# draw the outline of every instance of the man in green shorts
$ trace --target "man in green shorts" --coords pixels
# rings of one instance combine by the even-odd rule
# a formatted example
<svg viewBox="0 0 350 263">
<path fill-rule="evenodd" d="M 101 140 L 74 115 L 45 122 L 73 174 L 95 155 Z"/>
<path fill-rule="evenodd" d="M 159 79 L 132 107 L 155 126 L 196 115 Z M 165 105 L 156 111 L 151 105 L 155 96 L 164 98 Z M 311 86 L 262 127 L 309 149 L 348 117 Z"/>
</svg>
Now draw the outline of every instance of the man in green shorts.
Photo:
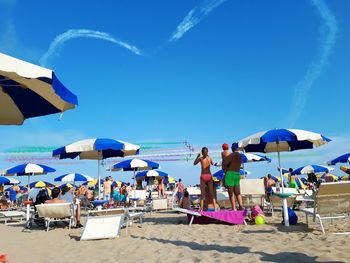
<svg viewBox="0 0 350 263">
<path fill-rule="evenodd" d="M 243 209 L 243 206 L 242 197 L 240 193 L 240 168 L 242 163 L 242 159 L 238 151 L 238 145 L 237 143 L 233 143 L 231 149 L 232 149 L 232 153 L 225 157 L 223 161 L 222 168 L 224 170 L 225 174 L 224 181 L 226 189 L 227 188 L 229 196 L 232 209 L 232 210 L 236 211 L 236 207 L 235 198 L 236 196 L 239 206 L 239 210 Z"/>
</svg>

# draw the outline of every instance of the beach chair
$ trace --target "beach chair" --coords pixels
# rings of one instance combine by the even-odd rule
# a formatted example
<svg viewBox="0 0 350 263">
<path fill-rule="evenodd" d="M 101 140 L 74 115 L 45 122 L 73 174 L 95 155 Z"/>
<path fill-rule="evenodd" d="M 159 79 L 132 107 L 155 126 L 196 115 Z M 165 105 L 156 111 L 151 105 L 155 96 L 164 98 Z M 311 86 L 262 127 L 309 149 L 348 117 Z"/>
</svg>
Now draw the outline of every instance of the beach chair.
<svg viewBox="0 0 350 263">
<path fill-rule="evenodd" d="M 246 207 L 252 207 L 256 205 L 258 205 L 263 208 L 264 206 L 265 195 L 265 191 L 264 180 L 262 179 L 244 179 L 240 181 L 240 190 L 243 200 L 243 205 Z"/>
<path fill-rule="evenodd" d="M 22 211 L 0 211 L 0 220 L 3 221 L 4 221 L 5 225 L 21 224 L 25 222 L 26 216 L 26 214 Z M 9 222 L 10 220 L 10 224 Z"/>
<path fill-rule="evenodd" d="M 325 235 L 323 220 L 327 220 L 350 218 L 350 181 L 347 182 L 322 183 L 319 188 L 314 195 L 314 206 L 310 208 L 301 208 L 300 211 L 304 212 L 306 217 L 306 221 L 308 225 L 308 216 L 312 216 L 314 223 L 317 219 L 323 233 Z"/>
<path fill-rule="evenodd" d="M 117 208 L 113 209 L 93 210 L 88 211 L 88 214 L 80 241 L 87 240 L 101 239 L 114 238 L 119 237 L 122 225 L 124 225 L 125 213 L 125 208 Z"/>
<path fill-rule="evenodd" d="M 69 222 L 69 231 L 71 228 L 71 226 L 74 220 L 74 215 L 72 209 L 72 205 L 69 203 L 54 203 L 52 204 L 48 204 L 36 205 L 36 209 L 38 213 L 38 216 L 44 218 L 45 220 L 46 227 L 46 231 L 49 231 L 50 223 L 53 222 L 58 222 L 60 221 L 65 222 Z"/>
<path fill-rule="evenodd" d="M 126 226 L 126 235 L 128 235 L 128 230 L 129 224 L 131 225 L 133 223 L 134 219 L 139 219 L 139 221 L 142 228 L 142 220 L 145 214 L 144 212 L 132 212 L 131 210 L 127 209 L 125 211 L 125 218 L 127 219 Z"/>
</svg>

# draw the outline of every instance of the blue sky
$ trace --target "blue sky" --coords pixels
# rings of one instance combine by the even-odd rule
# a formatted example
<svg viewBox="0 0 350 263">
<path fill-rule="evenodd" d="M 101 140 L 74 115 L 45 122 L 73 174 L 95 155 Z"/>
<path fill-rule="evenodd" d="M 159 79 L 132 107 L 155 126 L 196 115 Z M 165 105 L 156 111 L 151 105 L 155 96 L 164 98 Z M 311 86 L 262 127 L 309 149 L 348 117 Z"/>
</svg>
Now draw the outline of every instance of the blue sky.
<svg viewBox="0 0 350 263">
<path fill-rule="evenodd" d="M 300 157 L 286 154 L 285 166 L 298 166 L 310 162 L 322 162 L 348 151 L 350 127 L 344 120 L 349 95 L 350 41 L 350 2 L 346 0 L 330 1 L 315 0 L 285 1 L 272 0 L 260 1 L 207 0 L 203 1 L 104 1 L 40 1 L 0 0 L 0 51 L 40 65 L 55 38 L 66 37 L 44 62 L 54 69 L 64 84 L 79 97 L 79 108 L 65 113 L 61 121 L 55 116 L 27 120 L 23 126 L 1 127 L 1 137 L 0 152 L 12 147 L 29 146 L 65 145 L 79 139 L 94 137 L 109 137 L 134 142 L 160 142 L 189 140 L 197 150 L 203 145 L 216 145 L 237 140 L 259 131 L 277 127 L 298 128 L 319 132 L 336 140 L 310 155 Z M 162 168 L 176 177 L 182 177 L 187 183 L 197 183 L 200 169 L 185 161 L 163 162 Z M 275 170 L 275 162 L 271 164 L 248 164 L 255 177 Z M 94 176 L 96 172 L 95 162 L 82 162 L 73 168 Z M 78 36 L 78 29 L 103 32 L 105 40 Z M 57 164 L 57 175 L 73 169 L 72 165 Z M 6 156 L 2 154 L 0 165 L 4 168 L 15 164 L 6 160 Z M 139 51 L 140 55 L 120 44 L 120 40 Z M 126 175 L 115 174 L 120 179 Z"/>
</svg>

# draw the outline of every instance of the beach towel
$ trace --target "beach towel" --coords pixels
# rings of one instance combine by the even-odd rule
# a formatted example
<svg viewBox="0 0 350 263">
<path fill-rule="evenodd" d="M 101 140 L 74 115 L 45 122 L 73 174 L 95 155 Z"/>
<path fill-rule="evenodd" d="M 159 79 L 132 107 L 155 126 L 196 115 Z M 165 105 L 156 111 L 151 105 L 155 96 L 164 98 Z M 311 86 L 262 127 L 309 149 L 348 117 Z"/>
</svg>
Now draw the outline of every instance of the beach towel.
<svg viewBox="0 0 350 263">
<path fill-rule="evenodd" d="M 211 212 L 207 211 L 199 212 L 201 215 L 200 217 L 196 217 L 193 222 L 193 223 L 202 224 L 217 223 L 218 222 L 232 224 L 236 225 L 243 224 L 244 224 L 246 215 L 246 211 L 244 210 L 240 211 L 224 210 L 220 210 L 222 211 Z M 187 215 L 190 216 L 189 221 L 192 215 Z"/>
</svg>

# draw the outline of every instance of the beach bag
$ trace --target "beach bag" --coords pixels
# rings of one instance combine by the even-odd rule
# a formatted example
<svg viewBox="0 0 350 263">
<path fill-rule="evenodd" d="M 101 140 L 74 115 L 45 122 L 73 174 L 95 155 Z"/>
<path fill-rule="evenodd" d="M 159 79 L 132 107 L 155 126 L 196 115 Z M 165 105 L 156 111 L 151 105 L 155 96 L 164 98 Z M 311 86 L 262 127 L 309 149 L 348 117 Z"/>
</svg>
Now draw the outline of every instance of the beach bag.
<svg viewBox="0 0 350 263">
<path fill-rule="evenodd" d="M 254 219 L 259 215 L 263 216 L 263 217 L 265 216 L 263 211 L 262 210 L 259 205 L 255 205 L 255 206 L 251 208 L 251 214 L 252 220 L 256 220 Z"/>
<path fill-rule="evenodd" d="M 295 212 L 295 211 L 290 208 L 288 208 L 288 213 L 289 221 L 290 225 L 296 225 L 298 221 L 298 218 Z M 282 219 L 283 219 L 281 223 L 284 224 L 284 216 L 282 212 Z"/>
</svg>

